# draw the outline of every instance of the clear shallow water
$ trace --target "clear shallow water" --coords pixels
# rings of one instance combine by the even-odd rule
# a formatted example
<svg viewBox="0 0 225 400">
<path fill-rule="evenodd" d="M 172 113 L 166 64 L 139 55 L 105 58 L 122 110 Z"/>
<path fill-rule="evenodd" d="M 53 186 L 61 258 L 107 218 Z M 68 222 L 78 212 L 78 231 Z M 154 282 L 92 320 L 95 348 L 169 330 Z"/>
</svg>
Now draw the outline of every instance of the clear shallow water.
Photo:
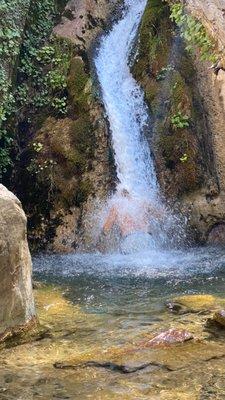
<svg viewBox="0 0 225 400">
<path fill-rule="evenodd" d="M 225 252 L 223 248 L 204 247 L 187 250 L 167 251 L 150 251 L 143 254 L 124 255 L 118 254 L 107 255 L 95 254 L 45 255 L 34 258 L 34 273 L 36 278 L 70 286 L 69 297 L 76 302 L 82 303 L 88 307 L 107 307 L 109 303 L 113 302 L 115 306 L 124 308 L 127 302 L 137 306 L 137 302 L 145 303 L 147 298 L 147 304 L 143 308 L 149 307 L 149 299 L 157 298 L 162 304 L 166 297 L 181 293 L 223 292 L 224 288 L 225 268 Z"/>
<path fill-rule="evenodd" d="M 34 291 L 41 326 L 50 333 L 41 339 L 28 342 L 12 349 L 5 349 L 0 352 L 0 398 L 10 400 L 56 399 L 103 400 L 138 400 L 142 399 L 161 400 L 190 400 L 223 399 L 225 395 L 225 356 L 225 334 L 221 330 L 214 335 L 205 328 L 206 320 L 219 308 L 225 308 L 225 255 L 223 249 L 209 248 L 200 248 L 187 251 L 152 252 L 142 255 L 124 256 L 113 254 L 105 256 L 98 254 L 44 255 L 34 258 L 34 278 L 46 282 L 47 286 Z M 56 370 L 53 366 L 55 362 L 62 362 L 74 365 L 79 365 L 92 360 L 99 362 L 112 362 L 120 365 L 137 366 L 152 362 L 169 365 L 175 372 L 168 372 L 161 368 L 149 368 L 127 375 L 101 368 L 85 367 L 79 366 L 71 370 Z M 192 333 L 197 340 L 164 348 L 141 348 L 141 343 L 170 328 L 185 329 Z M 203 313 L 196 312 L 178 315 L 171 313 L 165 305 L 165 301 L 187 293 L 187 301 L 198 310 L 203 309 Z M 192 294 L 214 294 L 215 296 L 204 295 L 193 299 Z M 206 362 L 210 357 L 212 361 Z"/>
</svg>

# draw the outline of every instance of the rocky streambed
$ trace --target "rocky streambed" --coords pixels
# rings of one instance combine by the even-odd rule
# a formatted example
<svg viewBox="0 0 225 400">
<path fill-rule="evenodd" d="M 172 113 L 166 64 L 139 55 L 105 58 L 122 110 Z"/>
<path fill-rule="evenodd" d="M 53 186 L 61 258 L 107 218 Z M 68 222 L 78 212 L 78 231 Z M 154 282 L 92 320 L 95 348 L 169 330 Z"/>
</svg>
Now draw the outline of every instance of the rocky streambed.
<svg viewBox="0 0 225 400">
<path fill-rule="evenodd" d="M 35 298 L 41 326 L 31 338 L 21 337 L 16 344 L 6 342 L 0 354 L 0 399 L 7 399 L 100 399 L 180 399 L 223 399 L 225 394 L 224 388 L 225 378 L 225 331 L 223 314 L 215 314 L 225 308 L 225 301 L 223 290 L 225 276 L 222 271 L 222 259 L 219 267 L 210 274 L 202 273 L 198 265 L 194 274 L 177 275 L 174 268 L 172 273 L 163 276 L 143 273 L 136 275 L 121 267 L 120 274 L 116 268 L 106 270 L 88 266 L 85 271 L 72 265 L 69 274 L 68 259 L 64 258 L 64 269 L 60 269 L 62 260 L 58 259 L 58 272 L 56 267 L 57 259 L 56 255 L 52 263 L 47 259 L 43 265 L 43 259 L 35 260 L 34 264 L 36 278 L 45 284 L 35 285 Z"/>
</svg>

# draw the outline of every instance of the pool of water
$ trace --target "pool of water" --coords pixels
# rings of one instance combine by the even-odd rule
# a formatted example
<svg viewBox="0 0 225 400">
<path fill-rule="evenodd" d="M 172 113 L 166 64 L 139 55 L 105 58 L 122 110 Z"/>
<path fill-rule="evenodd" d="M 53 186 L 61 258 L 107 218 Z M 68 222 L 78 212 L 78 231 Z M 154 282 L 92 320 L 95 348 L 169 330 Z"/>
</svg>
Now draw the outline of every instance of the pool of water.
<svg viewBox="0 0 225 400">
<path fill-rule="evenodd" d="M 46 333 L 37 340 L 31 340 L 12 348 L 4 348 L 0 354 L 0 399 L 91 399 L 96 400 L 119 399 L 129 400 L 150 399 L 174 400 L 185 399 L 225 399 L 225 335 L 223 330 L 207 329 L 207 319 L 212 317 L 214 311 L 225 307 L 225 256 L 223 248 L 195 248 L 187 251 L 157 252 L 124 256 L 118 254 L 104 255 L 99 254 L 43 255 L 34 258 L 34 278 L 46 284 L 35 291 L 36 302 L 41 325 Z M 143 348 L 141 343 L 170 328 L 186 329 L 194 335 L 194 340 L 183 344 L 156 348 Z M 170 366 L 171 372 L 159 367 L 151 367 L 129 374 L 87 364 L 94 361 L 100 363 L 113 363 L 117 365 L 125 365 L 131 368 L 151 362 Z M 182 299 L 190 311 L 179 314 L 171 313 L 165 305 L 167 300 L 173 300 Z M 57 362 L 73 365 L 74 369 L 56 369 L 53 365 Z"/>
<path fill-rule="evenodd" d="M 112 303 L 121 307 L 121 302 L 126 305 L 126 301 L 137 304 L 139 302 L 146 302 L 150 299 L 163 297 L 181 293 L 201 293 L 208 292 L 219 293 L 224 291 L 225 265 L 225 253 L 223 248 L 208 247 L 185 250 L 163 251 L 157 250 L 129 255 L 113 254 L 108 255 L 96 254 L 44 255 L 34 258 L 34 275 L 39 279 L 70 286 L 69 295 L 72 301 L 78 302 L 86 307 L 92 304 L 107 306 L 111 306 Z M 137 299 L 135 303 L 133 298 Z"/>
</svg>

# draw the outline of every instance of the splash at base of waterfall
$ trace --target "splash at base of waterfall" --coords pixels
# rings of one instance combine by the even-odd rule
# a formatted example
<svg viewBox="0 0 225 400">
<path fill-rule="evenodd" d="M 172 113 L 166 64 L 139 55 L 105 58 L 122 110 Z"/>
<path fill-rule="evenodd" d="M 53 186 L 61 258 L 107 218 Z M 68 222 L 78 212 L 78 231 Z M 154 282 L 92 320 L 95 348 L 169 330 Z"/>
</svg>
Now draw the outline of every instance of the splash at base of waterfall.
<svg viewBox="0 0 225 400">
<path fill-rule="evenodd" d="M 148 142 L 145 135 L 146 131 L 150 131 L 149 115 L 144 99 L 144 94 L 142 90 L 134 79 L 130 71 L 129 60 L 137 37 L 138 29 L 146 4 L 147 0 L 125 0 L 125 6 L 122 19 L 114 25 L 112 29 L 106 36 L 102 37 L 100 46 L 95 61 L 96 70 L 101 88 L 102 97 L 110 125 L 118 182 L 115 194 L 108 199 L 105 204 L 100 202 L 99 211 L 97 203 L 94 216 L 87 216 L 90 220 L 88 229 L 92 244 L 104 252 L 119 250 L 123 253 L 133 253 L 140 249 L 142 239 L 144 248 L 153 249 L 179 243 L 184 239 L 185 235 L 180 223 L 176 217 L 165 207 L 160 198 L 156 175 Z"/>
<path fill-rule="evenodd" d="M 148 198 L 144 198 L 137 196 L 126 198 L 123 197 L 117 192 L 105 200 L 94 199 L 92 204 L 89 204 L 89 211 L 85 217 L 85 245 L 79 248 L 79 252 L 94 252 L 99 251 L 102 253 L 114 253 L 129 254 L 152 250 L 165 250 L 187 246 L 188 241 L 185 230 L 186 221 L 181 216 L 174 214 L 169 210 L 159 201 L 157 206 L 151 203 Z"/>
</svg>

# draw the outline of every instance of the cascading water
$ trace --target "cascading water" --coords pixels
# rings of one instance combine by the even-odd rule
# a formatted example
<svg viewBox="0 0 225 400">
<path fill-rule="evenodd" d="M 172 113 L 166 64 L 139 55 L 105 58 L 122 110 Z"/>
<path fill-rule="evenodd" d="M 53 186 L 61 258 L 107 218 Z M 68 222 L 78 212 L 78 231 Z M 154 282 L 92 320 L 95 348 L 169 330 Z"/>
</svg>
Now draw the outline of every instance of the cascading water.
<svg viewBox="0 0 225 400">
<path fill-rule="evenodd" d="M 155 197 L 157 193 L 157 183 L 153 163 L 151 159 L 148 145 L 145 140 L 143 132 L 148 122 L 148 114 L 144 100 L 144 95 L 132 76 L 129 67 L 129 58 L 134 41 L 136 37 L 139 24 L 146 5 L 146 0 L 126 0 L 125 3 L 126 8 L 122 19 L 115 25 L 110 33 L 102 39 L 101 46 L 95 61 L 98 76 L 102 90 L 102 94 L 105 107 L 109 119 L 112 135 L 112 139 L 119 182 L 119 186 L 126 188 L 131 192 L 139 196 Z"/>
<path fill-rule="evenodd" d="M 102 96 L 109 121 L 112 137 L 112 144 L 114 150 L 118 181 L 116 193 L 110 198 L 105 208 L 105 214 L 110 213 L 110 209 L 116 209 L 118 226 L 126 231 L 124 236 L 129 235 L 129 229 L 133 232 L 147 232 L 147 224 L 151 234 L 151 239 L 147 237 L 146 246 L 152 248 L 160 246 L 167 241 L 167 236 L 162 228 L 163 215 L 167 223 L 173 219 L 160 200 L 156 176 L 149 146 L 144 133 L 149 127 L 149 117 L 147 107 L 144 100 L 144 94 L 130 72 L 129 59 L 137 35 L 138 29 L 146 4 L 147 0 L 125 0 L 125 8 L 122 19 L 116 23 L 109 34 L 102 38 L 101 44 L 95 60 L 96 69 L 102 92 Z M 144 237 L 142 234 L 139 241 L 138 249 L 142 249 Z M 132 242 L 129 246 L 131 250 L 137 240 L 137 236 L 132 238 Z M 124 189 L 129 195 L 127 199 L 121 194 Z M 128 230 L 125 223 L 130 223 Z M 147 208 L 151 211 L 147 216 Z M 159 221 L 159 214 L 162 220 Z M 139 220 L 139 223 L 133 222 Z"/>
</svg>

